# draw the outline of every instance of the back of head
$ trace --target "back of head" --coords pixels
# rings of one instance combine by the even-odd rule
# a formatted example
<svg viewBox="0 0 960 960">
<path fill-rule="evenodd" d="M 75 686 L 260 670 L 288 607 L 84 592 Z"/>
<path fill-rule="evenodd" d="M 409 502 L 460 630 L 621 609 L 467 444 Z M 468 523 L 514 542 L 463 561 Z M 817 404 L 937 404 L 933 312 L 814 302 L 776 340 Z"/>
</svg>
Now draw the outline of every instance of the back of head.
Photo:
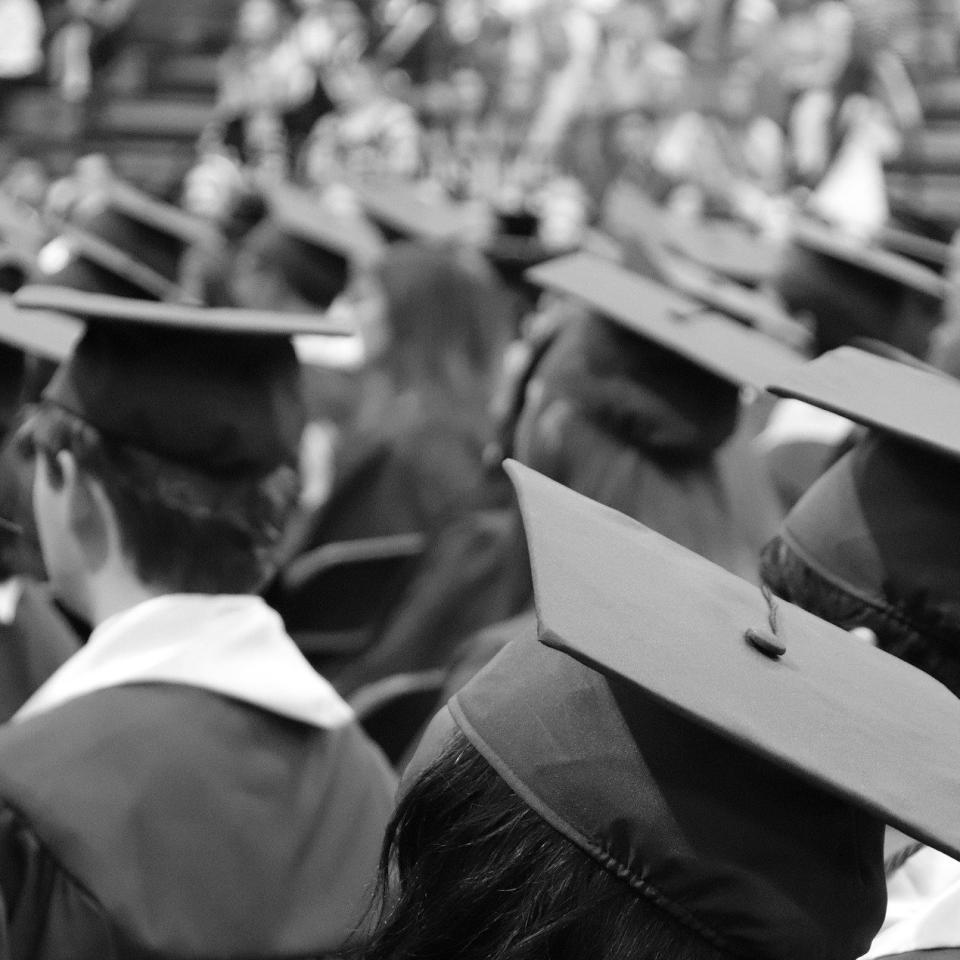
<svg viewBox="0 0 960 960">
<path fill-rule="evenodd" d="M 633 335 L 596 315 L 572 315 L 547 353 L 528 388 L 524 409 L 517 426 L 517 451 L 521 461 L 585 495 L 639 518 L 642 477 L 653 466 L 676 477 L 709 464 L 714 451 L 732 435 L 738 418 L 738 389 L 664 348 Z"/>
<path fill-rule="evenodd" d="M 411 957 L 444 956 L 467 960 L 661 960 L 721 960 L 726 955 L 692 933 L 581 852 L 531 809 L 510 788 L 462 734 L 456 734 L 426 770 L 405 790 L 387 833 L 380 878 L 380 924 L 362 956 L 366 960 L 406 960 Z"/>
<path fill-rule="evenodd" d="M 960 591 L 957 578 L 960 562 L 960 517 L 956 508 L 956 493 L 960 479 L 960 463 L 891 438 L 872 436 L 863 440 L 819 479 L 788 515 L 777 537 L 763 549 L 760 576 L 776 594 L 843 628 L 866 627 L 877 637 L 878 646 L 929 673 L 960 696 Z"/>
<path fill-rule="evenodd" d="M 776 281 L 777 291 L 791 312 L 812 314 L 814 320 L 815 352 L 819 354 L 849 343 L 860 337 L 870 337 L 892 345 L 917 357 L 925 357 L 929 348 L 930 334 L 941 318 L 941 303 L 936 298 L 906 287 L 895 280 L 865 268 L 844 262 L 794 243 L 789 248 Z"/>
<path fill-rule="evenodd" d="M 391 342 L 383 357 L 383 363 L 399 389 L 433 389 L 451 399 L 487 404 L 503 349 L 512 334 L 512 318 L 506 293 L 480 258 L 469 252 L 409 243 L 391 245 L 378 272 L 386 299 L 386 321 Z"/>
</svg>

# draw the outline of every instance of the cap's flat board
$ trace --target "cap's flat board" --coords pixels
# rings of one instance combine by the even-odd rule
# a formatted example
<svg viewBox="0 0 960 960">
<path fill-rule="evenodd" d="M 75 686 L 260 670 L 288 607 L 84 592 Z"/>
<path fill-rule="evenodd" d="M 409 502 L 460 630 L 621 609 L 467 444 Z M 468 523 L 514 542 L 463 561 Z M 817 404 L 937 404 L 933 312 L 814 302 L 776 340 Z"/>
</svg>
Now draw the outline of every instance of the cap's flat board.
<svg viewBox="0 0 960 960">
<path fill-rule="evenodd" d="M 372 219 L 407 237 L 433 242 L 439 242 L 460 238 L 468 227 L 471 217 L 469 209 L 437 197 L 424 198 L 414 182 L 396 179 L 379 179 L 375 182 L 359 181 L 350 184 L 361 206 Z"/>
<path fill-rule="evenodd" d="M 802 361 L 794 351 L 721 315 L 706 310 L 699 304 L 618 264 L 587 253 L 577 253 L 539 265 L 527 272 L 528 278 L 537 285 L 575 298 L 641 336 L 646 337 L 709 371 L 735 383 L 761 387 Z"/>
<path fill-rule="evenodd" d="M 776 395 L 798 399 L 899 438 L 954 457 L 960 456 L 960 382 L 930 369 L 899 362 L 851 347 L 841 347 L 768 381 L 767 388 Z"/>
<path fill-rule="evenodd" d="M 122 297 L 82 292 L 56 286 L 30 285 L 18 290 L 13 299 L 25 317 L 34 310 L 56 311 L 90 322 L 104 321 L 165 328 L 174 331 L 193 331 L 231 335 L 264 336 L 290 336 L 296 334 L 350 335 L 351 331 L 329 321 L 321 314 L 306 314 L 220 308 L 209 308 L 136 300 Z"/>
<path fill-rule="evenodd" d="M 792 605 L 777 601 L 777 638 L 787 650 L 778 660 L 762 653 L 744 639 L 747 628 L 770 633 L 768 604 L 758 588 L 626 517 L 513 462 L 507 466 L 518 492 L 529 542 L 541 639 L 599 670 L 620 677 L 688 717 L 747 749 L 873 812 L 903 831 L 953 856 L 960 856 L 960 735 L 960 700 L 928 675 Z"/>
<path fill-rule="evenodd" d="M 83 331 L 83 324 L 75 318 L 59 313 L 44 310 L 20 311 L 14 304 L 11 298 L 5 297 L 0 300 L 0 341 L 34 355 L 60 362 L 71 354 Z"/>
<path fill-rule="evenodd" d="M 282 231 L 321 249 L 338 254 L 349 261 L 374 262 L 382 253 L 384 244 L 376 229 L 360 212 L 339 211 L 316 195 L 290 184 L 274 184 L 267 190 L 267 199 L 271 217 Z"/>
<path fill-rule="evenodd" d="M 945 297 L 948 289 L 946 281 L 935 272 L 907 258 L 883 249 L 872 247 L 863 242 L 811 221 L 800 221 L 794 225 L 793 238 L 796 243 L 810 250 L 888 278 L 904 286 L 937 298 Z"/>
<path fill-rule="evenodd" d="M 756 286 L 771 278 L 775 274 L 780 258 L 780 251 L 776 244 L 753 235 L 744 227 L 736 223 L 716 220 L 693 222 L 677 217 L 667 219 L 667 229 L 664 236 L 665 245 L 670 249 L 724 277 Z"/>
</svg>

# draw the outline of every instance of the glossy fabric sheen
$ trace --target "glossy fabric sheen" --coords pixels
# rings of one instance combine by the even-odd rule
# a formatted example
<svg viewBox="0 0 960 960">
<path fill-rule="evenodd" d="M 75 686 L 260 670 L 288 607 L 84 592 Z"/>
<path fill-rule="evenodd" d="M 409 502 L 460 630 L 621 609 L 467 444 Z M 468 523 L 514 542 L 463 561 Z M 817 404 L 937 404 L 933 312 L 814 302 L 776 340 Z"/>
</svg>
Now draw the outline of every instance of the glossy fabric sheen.
<svg viewBox="0 0 960 960">
<path fill-rule="evenodd" d="M 331 953 L 353 929 L 364 909 L 375 872 L 383 830 L 392 809 L 394 780 L 381 756 L 355 725 L 324 732 L 200 690 L 166 685 L 144 685 L 108 690 L 87 696 L 0 732 L 0 883 L 10 943 L 0 957 L 72 958 L 157 957 L 289 957 Z"/>
<path fill-rule="evenodd" d="M 960 487 L 960 462 L 876 434 L 857 445 L 815 483 L 786 518 L 781 535 L 794 552 L 819 574 L 852 595 L 880 604 L 922 596 L 926 604 L 960 603 L 960 513 L 957 509 L 957 492 Z"/>
<path fill-rule="evenodd" d="M 260 337 L 245 338 L 141 327 L 127 332 L 116 324 L 100 323 L 88 330 L 69 361 L 57 372 L 44 397 L 80 417 L 114 441 L 126 443 L 184 465 L 215 474 L 262 474 L 295 459 L 304 419 L 296 357 L 289 339 Z"/>
<path fill-rule="evenodd" d="M 464 733 L 512 788 L 538 813 L 586 852 L 708 939 L 744 957 L 807 960 L 812 957 L 853 958 L 865 952 L 884 915 L 885 893 L 882 865 L 882 825 L 873 818 L 645 697 L 623 681 L 610 681 L 566 655 L 525 637 L 512 643 L 450 703 L 451 712 Z"/>
</svg>

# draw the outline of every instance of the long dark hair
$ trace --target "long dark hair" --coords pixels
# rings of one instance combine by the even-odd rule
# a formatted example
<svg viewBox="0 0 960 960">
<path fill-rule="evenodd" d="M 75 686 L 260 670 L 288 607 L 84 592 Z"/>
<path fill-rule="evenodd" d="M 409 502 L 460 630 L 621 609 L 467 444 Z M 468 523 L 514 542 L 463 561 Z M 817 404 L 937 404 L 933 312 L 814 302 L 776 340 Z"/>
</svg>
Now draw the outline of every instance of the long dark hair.
<svg viewBox="0 0 960 960">
<path fill-rule="evenodd" d="M 380 870 L 377 923 L 370 939 L 357 955 L 364 960 L 598 960 L 716 960 L 725 955 L 636 893 L 560 835 L 518 797 L 459 732 L 434 762 L 415 780 L 403 796 L 387 832 Z"/>
</svg>

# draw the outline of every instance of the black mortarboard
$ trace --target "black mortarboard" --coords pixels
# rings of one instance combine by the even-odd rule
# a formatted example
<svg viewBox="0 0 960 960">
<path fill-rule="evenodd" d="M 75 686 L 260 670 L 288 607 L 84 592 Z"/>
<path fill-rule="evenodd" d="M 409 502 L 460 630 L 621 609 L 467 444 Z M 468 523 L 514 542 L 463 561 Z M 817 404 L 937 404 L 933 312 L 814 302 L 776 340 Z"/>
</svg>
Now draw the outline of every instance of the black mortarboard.
<svg viewBox="0 0 960 960">
<path fill-rule="evenodd" d="M 852 960 L 865 952 L 884 915 L 883 833 L 887 822 L 951 855 L 960 855 L 960 827 L 955 808 L 960 789 L 960 701 L 932 678 L 789 603 L 779 603 L 746 582 L 637 523 L 525 468 L 510 464 L 530 545 L 540 639 L 517 639 L 453 698 L 439 717 L 410 769 L 422 769 L 432 748 L 456 726 L 519 797 L 575 845 L 634 889 L 730 955 L 755 960 Z"/>
<path fill-rule="evenodd" d="M 283 463 L 295 462 L 304 419 L 298 365 L 290 338 L 296 334 L 339 333 L 331 324 L 314 315 L 188 307 L 78 292 L 60 287 L 23 287 L 14 298 L 25 327 L 37 311 L 56 311 L 84 321 L 87 330 L 44 392 L 44 401 L 61 407 L 94 426 L 108 438 L 209 474 L 235 476 L 266 473 Z"/>
<path fill-rule="evenodd" d="M 59 363 L 66 359 L 79 341 L 83 331 L 83 325 L 80 320 L 56 311 L 32 310 L 27 313 L 15 306 L 12 298 L 0 298 L 0 341 L 26 353 Z"/>
<path fill-rule="evenodd" d="M 216 244 L 217 233 L 211 225 L 174 206 L 160 201 L 110 174 L 106 174 L 86 188 L 73 204 L 68 215 L 69 224 L 77 230 L 126 255 L 127 259 L 145 268 L 174 287 L 179 283 L 181 258 L 192 246 Z M 139 285 L 138 277 L 127 278 Z M 145 288 L 153 296 L 157 291 Z"/>
<path fill-rule="evenodd" d="M 794 224 L 793 239 L 799 246 L 843 264 L 892 281 L 902 287 L 939 299 L 945 296 L 948 288 L 945 280 L 935 272 L 904 256 L 847 236 L 835 229 L 809 220 L 805 220 Z"/>
<path fill-rule="evenodd" d="M 799 364 L 802 360 L 796 353 L 766 336 L 752 330 L 618 264 L 587 253 L 575 253 L 540 265 L 528 271 L 527 277 L 540 287 L 578 299 L 588 307 L 638 335 L 656 343 L 729 382 L 761 387 L 781 371 Z"/>
<path fill-rule="evenodd" d="M 40 282 L 92 293 L 99 293 L 132 298 L 172 301 L 179 299 L 181 290 L 178 284 L 166 278 L 119 247 L 86 230 L 64 223 L 59 235 L 48 243 L 40 252 L 37 263 Z"/>
<path fill-rule="evenodd" d="M 471 220 L 471 212 L 466 206 L 454 203 L 439 196 L 425 196 L 417 184 L 408 180 L 379 178 L 374 182 L 365 180 L 349 184 L 359 204 L 369 218 L 381 228 L 388 240 L 409 239 L 425 242 L 440 243 L 461 239 L 468 230 Z"/>
<path fill-rule="evenodd" d="M 382 255 L 384 244 L 376 229 L 358 210 L 338 209 L 336 204 L 289 184 L 272 184 L 267 190 L 269 221 L 263 228 L 271 232 L 266 239 L 266 253 L 273 259 L 289 286 L 304 300 L 324 308 L 347 286 L 353 265 L 374 265 Z"/>
<path fill-rule="evenodd" d="M 666 227 L 663 242 L 668 249 L 722 277 L 757 287 L 775 275 L 780 250 L 776 244 L 750 233 L 746 227 L 731 221 L 712 220 L 691 222 L 675 216 L 666 218 Z"/>
<path fill-rule="evenodd" d="M 784 520 L 780 536 L 801 559 L 823 577 L 852 596 L 886 609 L 893 603 L 902 603 L 905 612 L 918 600 L 932 608 L 945 604 L 960 610 L 960 382 L 928 369 L 897 362 L 849 347 L 837 349 L 771 382 L 771 392 L 813 404 L 871 428 L 871 434 L 846 454 L 809 489 Z"/>
</svg>

